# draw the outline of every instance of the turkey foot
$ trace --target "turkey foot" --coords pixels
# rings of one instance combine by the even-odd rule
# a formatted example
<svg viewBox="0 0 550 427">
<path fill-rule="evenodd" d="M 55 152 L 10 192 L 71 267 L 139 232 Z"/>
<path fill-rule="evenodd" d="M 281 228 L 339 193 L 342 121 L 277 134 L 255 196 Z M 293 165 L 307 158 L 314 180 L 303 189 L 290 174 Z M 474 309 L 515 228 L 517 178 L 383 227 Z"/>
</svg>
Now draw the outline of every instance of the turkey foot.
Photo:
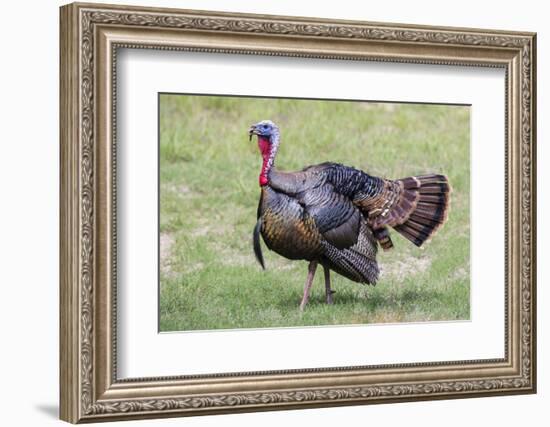
<svg viewBox="0 0 550 427">
<path fill-rule="evenodd" d="M 326 303 L 329 304 L 333 304 L 333 299 L 332 295 L 336 292 L 335 291 L 331 289 L 330 276 L 330 269 L 324 265 L 325 290 L 326 292 Z"/>
<path fill-rule="evenodd" d="M 308 273 L 306 281 L 304 288 L 304 292 L 302 300 L 300 306 L 300 310 L 303 311 L 308 302 L 309 298 L 309 295 L 310 291 L 313 281 L 318 262 L 316 261 L 311 261 L 309 264 L 308 269 Z"/>
</svg>

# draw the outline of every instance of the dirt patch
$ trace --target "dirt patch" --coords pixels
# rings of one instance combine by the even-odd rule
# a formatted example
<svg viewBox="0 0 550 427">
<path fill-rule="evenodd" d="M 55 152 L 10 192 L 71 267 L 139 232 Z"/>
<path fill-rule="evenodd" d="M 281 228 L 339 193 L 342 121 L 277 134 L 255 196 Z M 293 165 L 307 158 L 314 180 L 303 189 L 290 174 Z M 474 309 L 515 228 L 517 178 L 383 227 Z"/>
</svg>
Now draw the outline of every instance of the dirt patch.
<svg viewBox="0 0 550 427">
<path fill-rule="evenodd" d="M 181 185 L 177 187 L 177 190 L 179 194 L 186 195 L 191 193 L 191 189 L 188 187 L 184 185 Z"/>
<path fill-rule="evenodd" d="M 189 235 L 193 237 L 198 237 L 210 235 L 215 236 L 223 236 L 227 231 L 227 227 L 223 224 L 204 224 L 206 225 L 201 225 L 190 231 Z"/>
<path fill-rule="evenodd" d="M 189 231 L 189 235 L 193 237 L 211 236 L 219 238 L 223 240 L 230 238 L 231 224 L 226 223 L 222 216 L 213 212 L 207 212 L 201 217 L 197 218 L 196 225 Z"/>
<path fill-rule="evenodd" d="M 280 263 L 274 265 L 274 268 L 279 271 L 291 270 L 294 269 L 296 261 L 291 261 L 290 262 Z M 307 272 L 307 264 L 306 262 L 302 262 L 304 271 Z M 297 261 L 297 262 L 301 262 L 299 261 Z"/>
<path fill-rule="evenodd" d="M 432 261 L 430 257 L 416 258 L 412 257 L 404 261 L 392 261 L 380 267 L 381 272 L 380 277 L 391 276 L 401 282 L 406 278 L 427 271 L 430 266 Z"/>
<path fill-rule="evenodd" d="M 255 261 L 252 254 L 250 255 L 246 255 L 235 253 L 232 254 L 227 254 L 221 257 L 220 256 L 220 260 L 221 264 L 228 266 L 245 266 L 254 265 Z"/>
<path fill-rule="evenodd" d="M 255 262 L 254 255 L 251 247 L 249 253 L 243 253 L 238 249 L 227 246 L 223 243 L 218 241 L 214 241 L 211 245 L 212 249 L 218 254 L 217 260 L 223 265 L 228 266 L 243 266 L 254 265 Z"/>
<path fill-rule="evenodd" d="M 360 108 L 364 109 L 365 110 L 373 110 L 378 109 L 389 112 L 394 112 L 397 108 L 396 104 L 392 103 L 369 102 L 368 102 L 360 102 L 359 104 Z"/>
<path fill-rule="evenodd" d="M 469 278 L 470 272 L 469 266 L 467 267 L 460 267 L 455 270 L 452 274 L 450 278 L 452 281 L 463 280 Z"/>
<path fill-rule="evenodd" d="M 193 272 L 202 270 L 204 267 L 205 266 L 203 262 L 198 262 L 186 268 L 185 269 L 185 273 L 190 274 L 188 273 L 193 273 Z"/>
<path fill-rule="evenodd" d="M 175 240 L 172 234 L 168 233 L 160 233 L 160 269 L 162 274 L 169 276 L 173 274 L 170 261 L 171 250 Z"/>
</svg>

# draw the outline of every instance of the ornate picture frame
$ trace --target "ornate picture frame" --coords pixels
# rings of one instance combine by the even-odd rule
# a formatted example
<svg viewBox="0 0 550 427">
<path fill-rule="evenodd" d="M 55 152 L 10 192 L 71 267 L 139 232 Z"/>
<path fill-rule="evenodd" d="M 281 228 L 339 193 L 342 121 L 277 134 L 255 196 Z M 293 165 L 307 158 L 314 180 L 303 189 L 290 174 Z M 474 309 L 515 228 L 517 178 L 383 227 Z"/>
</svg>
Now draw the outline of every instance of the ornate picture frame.
<svg viewBox="0 0 550 427">
<path fill-rule="evenodd" d="M 76 3 L 61 7 L 60 120 L 61 153 L 60 286 L 60 352 L 61 418 L 71 423 L 298 408 L 529 393 L 536 392 L 536 145 L 535 111 L 536 75 L 536 34 L 528 33 L 315 19 Z M 165 50 L 406 63 L 502 67 L 506 74 L 505 102 L 506 106 L 505 224 L 505 357 L 500 359 L 331 368 L 231 374 L 223 373 L 199 376 L 117 379 L 116 207 L 116 61 L 118 48 Z"/>
</svg>

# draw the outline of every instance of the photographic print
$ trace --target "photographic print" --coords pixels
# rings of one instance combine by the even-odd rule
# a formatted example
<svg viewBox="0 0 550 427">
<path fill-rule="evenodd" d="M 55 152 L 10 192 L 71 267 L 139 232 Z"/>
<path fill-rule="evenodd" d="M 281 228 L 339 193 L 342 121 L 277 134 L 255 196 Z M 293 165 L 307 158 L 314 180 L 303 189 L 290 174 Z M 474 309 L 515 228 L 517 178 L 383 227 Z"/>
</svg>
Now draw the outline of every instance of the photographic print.
<svg viewBox="0 0 550 427">
<path fill-rule="evenodd" d="M 470 106 L 337 100 L 270 98 L 163 93 L 159 95 L 159 219 L 159 328 L 160 332 L 223 329 L 288 327 L 466 320 L 470 319 Z"/>
</svg>

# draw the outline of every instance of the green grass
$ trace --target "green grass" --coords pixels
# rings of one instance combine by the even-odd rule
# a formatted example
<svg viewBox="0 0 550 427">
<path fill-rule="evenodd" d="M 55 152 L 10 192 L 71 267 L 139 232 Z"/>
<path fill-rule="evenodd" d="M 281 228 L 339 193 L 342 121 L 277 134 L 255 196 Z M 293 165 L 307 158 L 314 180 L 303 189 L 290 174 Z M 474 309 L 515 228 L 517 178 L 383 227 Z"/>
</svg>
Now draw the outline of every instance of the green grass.
<svg viewBox="0 0 550 427">
<path fill-rule="evenodd" d="M 470 319 L 469 213 L 469 107 L 220 97 L 160 95 L 160 226 L 161 238 L 160 327 L 161 331 L 423 321 Z M 380 252 L 378 259 L 382 272 L 377 287 L 359 285 L 333 273 L 334 306 L 325 305 L 322 269 L 317 274 L 308 306 L 303 313 L 298 310 L 307 270 L 307 262 L 287 260 L 263 247 L 267 270 L 263 272 L 254 258 L 251 241 L 259 195 L 258 178 L 261 162 L 256 143 L 248 140 L 247 130 L 252 123 L 269 118 L 279 125 L 283 136 L 276 163 L 282 170 L 294 170 L 325 161 L 333 161 L 360 168 L 373 175 L 395 178 L 432 172 L 447 173 L 453 188 L 449 221 L 424 248 L 417 248 L 395 232 L 391 232 L 395 247 L 391 252 Z"/>
</svg>

